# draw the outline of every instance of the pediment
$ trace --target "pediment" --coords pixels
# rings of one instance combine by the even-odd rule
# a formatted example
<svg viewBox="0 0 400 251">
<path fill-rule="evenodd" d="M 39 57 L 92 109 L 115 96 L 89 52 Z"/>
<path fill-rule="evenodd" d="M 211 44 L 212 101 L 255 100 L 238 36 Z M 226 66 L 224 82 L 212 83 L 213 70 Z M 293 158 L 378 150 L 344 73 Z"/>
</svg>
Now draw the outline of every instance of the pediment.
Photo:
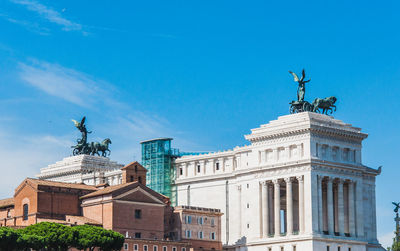
<svg viewBox="0 0 400 251">
<path fill-rule="evenodd" d="M 165 203 L 149 193 L 139 187 L 137 187 L 133 189 L 115 197 L 113 199 L 121 201 L 134 202 L 148 203 L 157 204 L 162 204 L 164 205 Z"/>
</svg>

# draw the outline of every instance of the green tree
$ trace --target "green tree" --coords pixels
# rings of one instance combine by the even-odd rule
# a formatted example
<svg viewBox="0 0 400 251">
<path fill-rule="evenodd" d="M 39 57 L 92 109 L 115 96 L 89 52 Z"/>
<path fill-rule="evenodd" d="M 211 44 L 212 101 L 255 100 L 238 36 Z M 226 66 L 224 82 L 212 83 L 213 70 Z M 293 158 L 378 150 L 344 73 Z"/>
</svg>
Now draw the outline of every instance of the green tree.
<svg viewBox="0 0 400 251">
<path fill-rule="evenodd" d="M 89 225 L 81 225 L 72 227 L 72 231 L 77 232 L 78 237 L 74 246 L 78 249 L 84 249 L 84 250 L 88 249 L 92 251 L 97 247 L 104 251 L 122 250 L 121 249 L 125 240 L 124 236 L 118 233 L 111 230 L 106 230 L 100 227 L 93 226 Z"/>
<path fill-rule="evenodd" d="M 17 247 L 17 240 L 19 239 L 20 235 L 17 231 L 11 228 L 5 227 L 0 227 L 0 251 L 4 251 L 15 250 Z"/>
<path fill-rule="evenodd" d="M 41 222 L 27 227 L 23 229 L 20 229 L 20 233 L 26 236 L 25 238 L 30 241 L 31 245 L 40 245 L 47 250 L 52 251 L 59 251 L 68 250 L 68 248 L 72 247 L 74 242 L 75 238 L 74 234 L 70 227 L 61 224 L 49 222 Z"/>
</svg>

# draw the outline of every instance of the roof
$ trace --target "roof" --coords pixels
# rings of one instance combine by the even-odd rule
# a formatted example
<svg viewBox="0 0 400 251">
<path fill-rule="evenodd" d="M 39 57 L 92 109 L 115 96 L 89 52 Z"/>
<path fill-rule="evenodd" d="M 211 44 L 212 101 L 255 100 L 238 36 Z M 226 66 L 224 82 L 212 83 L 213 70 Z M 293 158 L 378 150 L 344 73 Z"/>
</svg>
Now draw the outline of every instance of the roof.
<svg viewBox="0 0 400 251">
<path fill-rule="evenodd" d="M 147 169 L 142 166 L 139 162 L 135 161 L 133 162 L 132 162 L 126 165 L 122 168 L 120 169 L 123 170 L 130 169 L 134 169 L 135 165 L 137 167 L 138 171 L 146 171 L 147 173 Z"/>
<path fill-rule="evenodd" d="M 155 191 L 136 181 L 134 182 L 133 182 L 111 186 L 105 188 L 88 194 L 81 197 L 79 198 L 84 199 L 103 195 L 110 194 L 114 197 L 124 193 L 137 187 L 139 187 L 149 193 L 161 200 L 164 201 L 168 200 L 169 198 Z"/>
<path fill-rule="evenodd" d="M 4 208 L 14 206 L 14 198 L 5 198 L 7 199 L 0 200 L 0 208 Z"/>
<path fill-rule="evenodd" d="M 34 188 L 35 189 L 40 191 L 39 186 L 57 187 L 62 188 L 66 188 L 84 190 L 91 190 L 95 191 L 98 189 L 94 186 L 89 185 L 73 183 L 59 182 L 31 178 L 27 178 L 15 189 L 15 193 L 16 193 L 21 189 L 23 185 L 28 184 Z"/>
<path fill-rule="evenodd" d="M 161 141 L 174 140 L 171 138 L 164 138 L 160 137 L 162 138 L 158 138 L 142 141 L 141 140 L 140 144 L 146 143 L 154 141 Z"/>
<path fill-rule="evenodd" d="M 101 223 L 96 221 L 83 216 L 76 216 L 70 215 L 66 215 L 66 221 L 69 223 L 75 223 L 72 221 L 79 221 L 85 224 L 96 225 L 102 225 Z"/>
</svg>

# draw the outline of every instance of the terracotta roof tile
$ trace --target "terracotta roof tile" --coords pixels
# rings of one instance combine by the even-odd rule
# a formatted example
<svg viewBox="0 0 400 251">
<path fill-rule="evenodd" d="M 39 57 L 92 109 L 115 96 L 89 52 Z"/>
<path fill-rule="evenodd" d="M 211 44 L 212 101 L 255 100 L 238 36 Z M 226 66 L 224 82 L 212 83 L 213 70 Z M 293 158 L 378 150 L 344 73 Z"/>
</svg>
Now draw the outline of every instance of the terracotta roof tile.
<svg viewBox="0 0 400 251">
<path fill-rule="evenodd" d="M 6 199 L 0 200 L 0 208 L 11 207 L 9 206 L 14 206 L 14 198 L 8 198 Z"/>
<path fill-rule="evenodd" d="M 123 184 L 116 185 L 107 187 L 96 191 L 88 194 L 81 197 L 81 199 L 103 195 L 108 194 L 125 187 L 129 186 L 133 184 L 138 184 L 137 180 L 136 182 L 127 183 Z"/>
<path fill-rule="evenodd" d="M 47 180 L 35 179 L 31 178 L 28 178 L 25 180 L 36 187 L 34 188 L 38 188 L 38 186 L 49 186 L 54 187 L 69 188 L 87 190 L 96 190 L 98 189 L 94 186 L 83 184 L 60 182 L 51 181 Z"/>
<path fill-rule="evenodd" d="M 121 170 L 130 169 L 134 169 L 135 164 L 136 165 L 138 169 L 138 171 L 143 171 L 147 172 L 147 169 L 140 164 L 139 162 L 135 161 L 133 162 L 132 162 L 126 165 L 122 168 L 121 169 Z"/>
</svg>

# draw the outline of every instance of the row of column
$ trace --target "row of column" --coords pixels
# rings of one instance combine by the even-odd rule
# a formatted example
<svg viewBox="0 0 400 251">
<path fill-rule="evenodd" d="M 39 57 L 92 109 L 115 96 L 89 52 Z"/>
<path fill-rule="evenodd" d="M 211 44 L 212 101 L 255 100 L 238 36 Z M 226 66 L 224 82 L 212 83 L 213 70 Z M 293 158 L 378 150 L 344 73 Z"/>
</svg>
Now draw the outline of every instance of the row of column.
<svg viewBox="0 0 400 251">
<path fill-rule="evenodd" d="M 285 210 L 286 234 L 291 236 L 294 232 L 294 198 L 296 198 L 298 202 L 297 214 L 298 224 L 298 231 L 300 234 L 304 232 L 304 183 L 303 176 L 297 176 L 295 177 L 289 177 L 282 179 L 276 179 L 262 182 L 262 227 L 262 236 L 267 237 L 273 236 L 280 236 L 282 232 L 281 225 L 282 227 L 281 218 L 281 205 L 282 199 L 286 200 Z M 286 186 L 286 198 L 281 197 L 281 183 L 285 182 Z M 294 197 L 293 190 L 293 184 L 295 181 L 298 185 L 298 193 Z M 270 184 L 273 184 L 272 189 L 271 188 Z M 271 193 L 273 188 L 273 194 Z M 272 213 L 273 217 L 270 217 Z"/>
<path fill-rule="evenodd" d="M 357 199 L 356 197 L 355 188 L 356 183 L 351 180 L 318 175 L 318 217 L 319 215 L 318 224 L 320 233 L 324 234 L 344 236 L 345 235 L 356 236 L 356 212 L 355 203 Z M 345 185 L 346 189 L 343 189 Z M 357 232 L 361 232 L 361 230 Z"/>
</svg>

